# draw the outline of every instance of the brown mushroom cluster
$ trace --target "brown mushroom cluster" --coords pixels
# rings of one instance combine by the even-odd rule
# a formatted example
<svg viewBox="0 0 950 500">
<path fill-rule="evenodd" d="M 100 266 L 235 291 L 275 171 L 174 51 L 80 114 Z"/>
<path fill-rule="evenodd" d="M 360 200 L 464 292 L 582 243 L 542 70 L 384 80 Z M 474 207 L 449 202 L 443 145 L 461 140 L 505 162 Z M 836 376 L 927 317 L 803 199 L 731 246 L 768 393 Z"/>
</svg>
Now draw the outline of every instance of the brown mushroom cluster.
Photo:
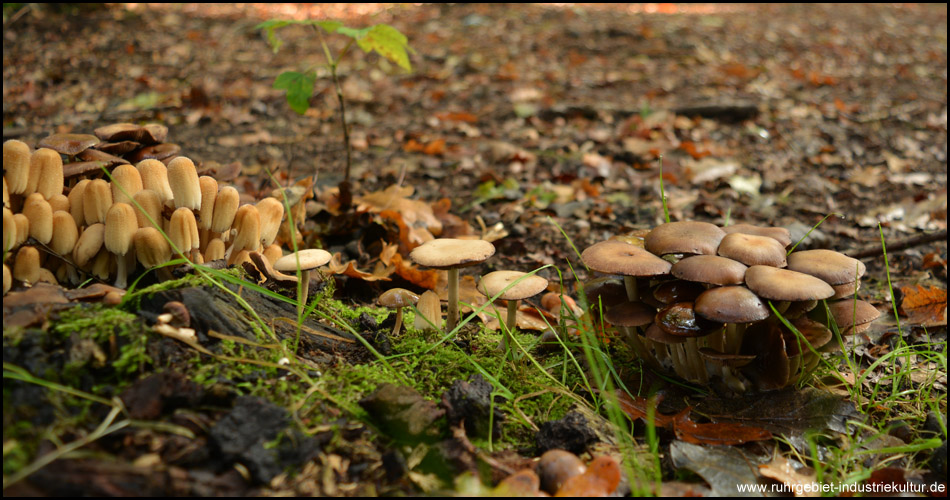
<svg viewBox="0 0 950 500">
<path fill-rule="evenodd" d="M 39 281 L 78 284 L 90 276 L 112 281 L 123 289 L 138 266 L 153 268 L 181 255 L 197 263 L 227 258 L 229 265 L 249 260 L 249 253 L 260 251 L 272 265 L 284 254 L 276 239 L 284 217 L 284 204 L 273 196 L 243 206 L 238 191 L 208 175 L 199 176 L 195 164 L 174 145 L 162 144 L 168 129 L 160 125 L 117 124 L 96 129 L 96 135 L 56 134 L 40 141 L 36 150 L 16 139 L 3 143 L 3 205 L 4 295 L 15 281 L 30 285 Z M 277 269 L 296 269 L 296 258 L 291 266 Z M 112 171 L 106 176 L 102 168 Z"/>
<path fill-rule="evenodd" d="M 624 339 L 644 362 L 654 367 L 671 371 L 681 378 L 694 383 L 717 386 L 729 393 L 742 393 L 750 389 L 771 390 L 789 386 L 818 365 L 820 353 L 836 349 L 831 326 L 836 324 L 843 336 L 864 332 L 880 314 L 870 303 L 854 299 L 866 267 L 858 260 L 831 250 L 810 250 L 786 253 L 791 240 L 787 229 L 739 224 L 722 228 L 706 222 L 685 221 L 662 224 L 640 238 L 617 238 L 598 243 L 584 250 L 581 258 L 590 269 L 606 275 L 586 282 L 584 290 L 595 314 L 624 332 Z M 827 301 L 830 320 L 820 302 Z M 786 320 L 798 333 L 785 325 Z"/>
</svg>

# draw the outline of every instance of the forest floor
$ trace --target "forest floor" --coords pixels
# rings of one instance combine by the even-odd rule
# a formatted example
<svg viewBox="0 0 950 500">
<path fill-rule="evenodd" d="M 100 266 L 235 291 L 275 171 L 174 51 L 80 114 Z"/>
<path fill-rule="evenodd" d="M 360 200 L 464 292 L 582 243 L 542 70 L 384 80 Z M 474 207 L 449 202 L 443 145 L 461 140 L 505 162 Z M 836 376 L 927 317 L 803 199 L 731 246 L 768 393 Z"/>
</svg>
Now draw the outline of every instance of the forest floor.
<svg viewBox="0 0 950 500">
<path fill-rule="evenodd" d="M 303 326 L 323 333 L 300 340 L 301 361 L 284 370 L 275 365 L 300 330 L 279 324 L 295 310 L 261 291 L 245 297 L 284 344 L 243 337 L 237 311 L 223 310 L 228 294 L 194 277 L 155 287 L 117 308 L 85 303 L 77 307 L 35 308 L 37 301 L 73 302 L 59 290 L 25 300 L 37 313 L 23 320 L 4 299 L 4 493 L 109 495 L 270 494 L 350 495 L 488 492 L 456 479 L 471 471 L 489 485 L 531 464 L 554 423 L 574 432 L 567 412 L 584 412 L 600 443 L 580 446 L 582 458 L 611 453 L 625 464 L 624 490 L 672 495 L 731 493 L 736 483 L 785 484 L 806 481 L 903 484 L 946 483 L 946 351 L 947 72 L 946 5 L 387 5 L 130 5 L 81 10 L 13 9 L 4 12 L 3 135 L 33 145 L 54 132 L 86 133 L 115 122 L 163 123 L 184 154 L 252 197 L 315 175 L 315 199 L 303 228 L 304 243 L 338 253 L 320 312 L 368 339 L 360 344 L 338 324 L 310 318 Z M 663 429 L 655 441 L 639 422 L 618 438 L 600 390 L 585 384 L 584 370 L 546 360 L 557 386 L 537 367 L 495 359 L 497 321 L 483 313 L 449 341 L 417 332 L 384 339 L 387 313 L 372 304 L 386 287 L 431 288 L 428 271 L 389 263 L 425 237 L 477 235 L 496 244 L 494 258 L 461 274 L 474 277 L 495 270 L 535 271 L 577 299 L 576 282 L 589 277 L 575 249 L 664 222 L 663 190 L 671 219 L 786 226 L 800 248 L 830 248 L 861 257 L 868 270 L 859 294 L 885 314 L 850 353 L 853 363 L 832 363 L 856 386 L 815 382 L 765 396 L 770 411 L 793 415 L 793 408 L 822 407 L 784 428 L 763 411 L 743 421 L 783 438 L 724 446 Z M 353 150 L 351 178 L 359 216 L 334 211 L 334 194 L 347 162 L 336 95 L 316 31 L 296 25 L 277 32 L 284 45 L 275 53 L 257 24 L 271 18 L 336 19 L 351 27 L 389 23 L 408 37 L 412 72 L 354 48 L 339 65 Z M 449 430 L 442 413 L 454 411 L 450 392 L 477 373 L 494 380 L 500 438 Z M 205 327 L 197 347 L 143 332 L 167 300 L 183 300 Z M 644 397 L 661 388 L 671 412 L 699 407 L 707 421 L 740 411 L 731 403 L 646 376 Z M 282 71 L 317 68 L 316 90 L 305 115 L 295 114 L 273 82 Z M 381 380 L 412 388 L 399 403 L 378 401 Z M 622 346 L 613 346 L 620 381 L 640 377 Z M 398 411 L 386 404 L 415 406 L 411 422 L 391 423 L 373 414 Z M 914 373 L 898 383 L 887 369 L 897 352 L 913 352 L 901 361 Z M 339 53 L 347 38 L 326 36 L 331 53 Z M 813 461 L 819 450 L 851 451 Z M 382 361 L 362 346 L 367 343 L 387 357 Z"/>
</svg>

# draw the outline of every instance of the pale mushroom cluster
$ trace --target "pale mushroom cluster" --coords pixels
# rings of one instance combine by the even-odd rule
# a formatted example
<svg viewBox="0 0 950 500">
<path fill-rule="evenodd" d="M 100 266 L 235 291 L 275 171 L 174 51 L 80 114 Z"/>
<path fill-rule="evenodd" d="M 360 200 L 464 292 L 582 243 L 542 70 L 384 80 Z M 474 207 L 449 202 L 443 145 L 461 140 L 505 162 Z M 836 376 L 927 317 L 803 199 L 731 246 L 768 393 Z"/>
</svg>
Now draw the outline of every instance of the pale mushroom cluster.
<svg viewBox="0 0 950 500">
<path fill-rule="evenodd" d="M 221 185 L 211 176 L 199 176 L 193 161 L 184 156 L 146 157 L 134 165 L 119 157 L 71 162 L 64 165 L 63 159 L 98 158 L 106 153 L 89 147 L 123 143 L 127 149 L 137 144 L 151 156 L 169 151 L 150 151 L 134 140 L 155 142 L 162 126 L 119 124 L 95 130 L 97 135 L 57 134 L 41 141 L 35 151 L 19 139 L 3 143 L 3 274 L 5 295 L 15 280 L 29 285 L 40 281 L 78 285 L 89 276 L 115 281 L 117 287 L 125 288 L 129 277 L 139 266 L 150 269 L 182 255 L 197 263 L 227 258 L 229 265 L 249 260 L 249 252 L 261 251 L 272 265 L 284 254 L 277 238 L 284 216 L 284 203 L 274 196 L 242 205 L 238 191 L 233 186 Z M 111 176 L 104 176 L 101 167 L 111 168 Z"/>
<path fill-rule="evenodd" d="M 722 228 L 706 222 L 685 221 L 662 224 L 640 239 L 611 239 L 588 247 L 581 256 L 586 266 L 607 276 L 591 279 L 584 287 L 589 303 L 604 320 L 620 329 L 629 345 L 645 362 L 657 368 L 670 370 L 685 380 L 701 384 L 719 384 L 728 392 L 741 393 L 750 389 L 769 390 L 789 386 L 818 365 L 820 352 L 836 349 L 831 327 L 836 324 L 843 336 L 865 331 L 880 314 L 871 304 L 854 298 L 866 266 L 858 260 L 831 250 L 810 250 L 786 253 L 791 240 L 787 229 L 739 224 Z M 773 312 L 772 307 L 802 335 L 798 336 Z M 829 321 L 821 301 L 826 301 L 833 322 Z"/>
</svg>

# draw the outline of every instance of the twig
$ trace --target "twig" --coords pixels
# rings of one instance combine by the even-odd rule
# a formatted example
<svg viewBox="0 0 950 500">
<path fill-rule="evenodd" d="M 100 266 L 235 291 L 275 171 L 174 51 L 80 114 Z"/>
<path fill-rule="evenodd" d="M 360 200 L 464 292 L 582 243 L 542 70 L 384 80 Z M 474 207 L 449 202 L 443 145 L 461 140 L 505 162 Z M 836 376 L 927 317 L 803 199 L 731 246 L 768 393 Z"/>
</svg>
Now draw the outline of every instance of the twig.
<svg viewBox="0 0 950 500">
<path fill-rule="evenodd" d="M 892 252 L 899 251 L 921 245 L 938 241 L 945 241 L 947 238 L 947 230 L 945 229 L 932 233 L 926 233 L 895 241 L 888 243 L 888 251 Z M 845 251 L 845 254 L 854 258 L 863 258 L 876 256 L 884 254 L 881 245 L 870 245 L 868 246 L 850 249 Z"/>
</svg>

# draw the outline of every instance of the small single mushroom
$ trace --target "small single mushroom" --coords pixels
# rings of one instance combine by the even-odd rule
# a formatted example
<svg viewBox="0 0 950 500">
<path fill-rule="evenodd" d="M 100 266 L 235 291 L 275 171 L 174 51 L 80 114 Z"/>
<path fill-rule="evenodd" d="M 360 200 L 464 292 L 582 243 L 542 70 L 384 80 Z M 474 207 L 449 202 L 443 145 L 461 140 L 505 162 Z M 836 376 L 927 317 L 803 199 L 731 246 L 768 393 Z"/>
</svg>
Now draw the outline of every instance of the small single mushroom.
<svg viewBox="0 0 950 500">
<path fill-rule="evenodd" d="M 64 186 L 63 163 L 60 155 L 56 152 L 50 149 L 43 148 L 34 152 L 31 158 L 31 163 L 30 186 L 31 190 L 35 185 L 35 192 L 42 194 L 44 198 L 48 200 L 55 195 L 62 193 Z M 34 185 L 33 178 L 33 174 L 37 175 L 36 182 Z"/>
<path fill-rule="evenodd" d="M 179 301 L 169 301 L 164 304 L 163 309 L 163 313 L 157 317 L 157 321 L 176 327 L 183 328 L 191 327 L 191 316 L 186 305 Z"/>
<path fill-rule="evenodd" d="M 109 183 L 102 179 L 94 179 L 85 188 L 83 196 L 83 204 L 84 222 L 88 225 L 105 222 L 107 212 L 113 203 L 112 192 Z"/>
<path fill-rule="evenodd" d="M 697 314 L 709 320 L 726 324 L 721 351 L 731 354 L 739 353 L 746 324 L 766 320 L 770 315 L 770 311 L 760 298 L 747 288 L 740 286 L 725 286 L 710 289 L 702 293 L 695 301 L 694 309 Z"/>
<path fill-rule="evenodd" d="M 53 228 L 52 223 L 52 208 L 40 193 L 34 193 L 26 197 L 23 207 L 22 212 L 29 221 L 29 236 L 40 243 L 45 245 L 49 243 L 52 237 Z"/>
<path fill-rule="evenodd" d="M 230 238 L 228 233 L 233 223 L 239 208 L 240 198 L 239 194 L 235 188 L 231 186 L 225 186 L 220 188 L 216 196 L 213 211 L 211 229 L 212 232 L 222 234 L 222 241 L 226 241 Z"/>
<path fill-rule="evenodd" d="M 126 255 L 131 248 L 134 235 L 138 227 L 135 211 L 130 205 L 123 203 L 116 203 L 109 210 L 106 216 L 104 242 L 106 249 L 116 256 L 117 270 L 117 276 L 115 284 L 116 288 L 125 288 L 127 283 L 128 268 Z"/>
<path fill-rule="evenodd" d="M 730 233 L 723 238 L 717 250 L 718 255 L 740 262 L 748 266 L 755 265 L 764 265 L 781 268 L 786 266 L 786 253 L 783 245 L 778 241 L 770 237 L 751 235 L 740 233 Z"/>
<path fill-rule="evenodd" d="M 862 300 L 840 300 L 827 304 L 831 315 L 843 336 L 853 335 L 867 330 L 872 322 L 880 316 L 880 312 L 871 304 Z"/>
<path fill-rule="evenodd" d="M 185 207 L 194 210 L 199 210 L 201 207 L 201 191 L 197 173 L 194 163 L 189 159 L 185 157 L 178 157 L 171 161 L 167 168 L 167 172 L 169 185 L 173 194 L 173 199 L 175 208 L 180 208 Z"/>
<path fill-rule="evenodd" d="M 40 275 L 40 256 L 39 252 L 35 247 L 29 246 L 23 246 L 18 251 L 15 257 L 13 272 L 13 278 L 18 281 L 32 285 L 39 281 Z"/>
<path fill-rule="evenodd" d="M 199 183 L 201 194 L 201 205 L 198 214 L 198 228 L 206 232 L 210 231 L 213 220 L 213 211 L 218 191 L 218 184 L 216 180 L 209 176 L 200 176 Z"/>
<path fill-rule="evenodd" d="M 112 172 L 111 189 L 114 203 L 127 203 L 131 204 L 131 200 L 134 195 L 143 189 L 143 181 L 140 173 L 138 169 L 130 164 L 118 165 Z"/>
<path fill-rule="evenodd" d="M 194 213 L 190 208 L 182 207 L 175 210 L 170 219 L 167 232 L 173 246 L 181 256 L 194 262 L 198 262 L 198 252 L 200 244 L 198 233 L 197 224 Z"/>
<path fill-rule="evenodd" d="M 477 289 L 487 297 L 491 298 L 496 296 L 507 301 L 507 315 L 503 339 L 499 346 L 500 350 L 506 350 L 510 340 L 511 334 L 517 326 L 516 320 L 519 301 L 537 295 L 546 289 L 548 285 L 548 280 L 539 276 L 516 271 L 495 271 L 482 277 L 478 284 Z"/>
<path fill-rule="evenodd" d="M 668 274 L 672 264 L 637 246 L 614 240 L 607 240 L 593 245 L 584 250 L 581 256 L 582 260 L 589 268 L 602 273 L 623 275 L 629 301 L 639 301 L 636 277 L 656 277 Z"/>
<path fill-rule="evenodd" d="M 3 162 L 4 176 L 7 180 L 10 194 L 25 194 L 27 190 L 28 182 L 30 174 L 30 167 L 32 151 L 30 147 L 25 143 L 14 138 L 3 143 Z"/>
<path fill-rule="evenodd" d="M 441 302 L 437 293 L 431 290 L 427 290 L 420 296 L 416 305 L 417 313 L 414 319 L 413 328 L 424 331 L 432 329 L 441 330 L 442 326 L 442 317 Z"/>
<path fill-rule="evenodd" d="M 695 221 L 681 221 L 660 224 L 644 237 L 645 249 L 656 255 L 680 254 L 709 255 L 715 255 L 720 242 L 726 234 L 722 229 L 710 223 Z"/>
<path fill-rule="evenodd" d="M 105 226 L 103 223 L 96 223 L 85 228 L 80 235 L 72 253 L 73 261 L 78 267 L 88 270 L 87 266 L 97 255 L 104 244 Z"/>
<path fill-rule="evenodd" d="M 232 244 L 226 254 L 229 257 L 231 253 L 243 250 L 253 251 L 257 251 L 260 246 L 261 220 L 259 212 L 255 206 L 247 204 L 240 207 L 234 216 L 233 227 L 236 231 Z"/>
<path fill-rule="evenodd" d="M 395 309 L 397 313 L 393 330 L 391 334 L 392 337 L 397 336 L 401 329 L 403 321 L 403 312 L 404 308 L 415 304 L 419 301 L 419 296 L 408 290 L 401 288 L 393 288 L 384 292 L 378 297 L 377 304 L 386 308 Z"/>
<path fill-rule="evenodd" d="M 162 210 L 162 202 L 158 193 L 151 189 L 143 189 L 134 194 L 133 199 L 136 210 L 137 223 L 140 228 L 149 227 L 155 227 L 156 229 L 162 226 L 163 219 Z"/>
<path fill-rule="evenodd" d="M 284 214 L 284 206 L 282 202 L 272 197 L 265 197 L 256 204 L 261 220 L 261 235 L 260 233 L 261 244 L 266 247 L 274 243 L 281 225 Z"/>
<path fill-rule="evenodd" d="M 133 243 L 137 259 L 145 268 L 150 269 L 164 264 L 170 260 L 172 255 L 171 249 L 168 242 L 160 232 L 155 227 L 141 227 L 135 231 L 133 238 Z M 171 279 L 172 275 L 167 267 L 163 267 L 157 271 L 163 279 Z"/>
<path fill-rule="evenodd" d="M 151 189 L 157 193 L 163 204 L 168 201 L 173 199 L 174 195 L 169 184 L 168 173 L 167 167 L 162 162 L 152 159 L 147 159 L 138 163 L 136 167 L 139 171 L 144 189 Z"/>
<path fill-rule="evenodd" d="M 460 268 L 477 264 L 483 262 L 494 254 L 495 248 L 493 244 L 484 240 L 466 240 L 446 238 L 442 238 L 429 241 L 413 249 L 410 254 L 410 259 L 420 265 L 448 271 L 448 315 L 446 325 L 446 331 L 453 331 L 457 325 L 459 320 L 458 287 Z"/>
<path fill-rule="evenodd" d="M 54 195 L 47 200 L 50 205 L 53 212 L 62 211 L 69 212 L 70 208 L 70 204 L 67 196 L 60 193 Z"/>
<path fill-rule="evenodd" d="M 631 302 L 630 301 L 610 306 L 603 318 L 609 323 L 622 329 L 627 342 L 640 358 L 652 365 L 658 366 L 658 362 L 638 334 L 637 327 L 645 327 L 653 322 L 656 314 L 656 309 L 641 302 Z"/>
<path fill-rule="evenodd" d="M 301 284 L 301 288 L 298 303 L 298 311 L 302 310 L 306 305 L 309 292 L 309 287 L 313 271 L 319 267 L 328 263 L 332 257 L 330 253 L 322 249 L 305 249 L 283 257 L 277 260 L 273 267 L 277 270 L 283 272 L 295 272 L 298 268 L 302 273 Z"/>
<path fill-rule="evenodd" d="M 74 249 L 79 237 L 79 232 L 74 220 L 68 212 L 62 211 L 55 211 L 52 216 L 52 237 L 49 243 L 50 249 L 58 255 L 62 257 L 70 255 Z"/>
</svg>

